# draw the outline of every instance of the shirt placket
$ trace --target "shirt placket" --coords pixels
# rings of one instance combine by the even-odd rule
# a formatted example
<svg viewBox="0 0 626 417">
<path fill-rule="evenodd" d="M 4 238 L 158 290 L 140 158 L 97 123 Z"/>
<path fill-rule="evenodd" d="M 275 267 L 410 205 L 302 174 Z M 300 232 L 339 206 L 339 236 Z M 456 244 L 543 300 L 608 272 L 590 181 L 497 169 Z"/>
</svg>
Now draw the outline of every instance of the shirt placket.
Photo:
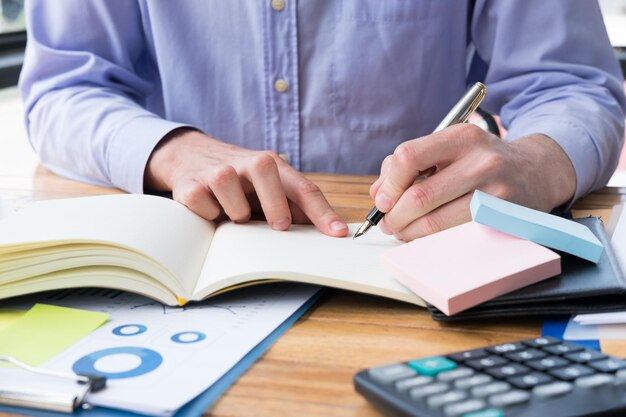
<svg viewBox="0 0 626 417">
<path fill-rule="evenodd" d="M 297 7 L 296 0 L 265 0 L 264 13 L 264 46 L 265 104 L 266 108 L 265 125 L 265 148 L 273 150 L 286 156 L 290 164 L 300 170 L 300 140 L 298 58 L 297 43 Z"/>
</svg>

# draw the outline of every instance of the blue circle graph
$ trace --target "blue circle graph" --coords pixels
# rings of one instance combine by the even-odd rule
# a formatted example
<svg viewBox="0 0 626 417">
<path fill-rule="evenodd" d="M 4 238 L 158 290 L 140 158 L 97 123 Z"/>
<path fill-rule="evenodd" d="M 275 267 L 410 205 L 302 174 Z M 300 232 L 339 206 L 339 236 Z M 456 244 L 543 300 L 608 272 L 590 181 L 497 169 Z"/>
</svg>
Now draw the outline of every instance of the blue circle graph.
<svg viewBox="0 0 626 417">
<path fill-rule="evenodd" d="M 125 337 L 128 336 L 132 336 L 137 335 L 143 333 L 147 331 L 147 327 L 143 325 L 139 324 L 125 324 L 127 325 L 122 325 L 117 327 L 112 330 L 112 333 L 116 335 Z M 128 328 L 133 328 L 137 329 L 133 332 L 125 333 L 124 330 Z"/>
<path fill-rule="evenodd" d="M 182 332 L 175 334 L 170 339 L 175 342 L 184 344 L 200 342 L 206 338 L 206 336 L 204 333 L 195 331 L 185 331 L 187 332 Z M 188 335 L 192 335 L 196 338 L 190 339 L 183 338 Z"/>
<path fill-rule="evenodd" d="M 154 350 L 136 347 L 116 347 L 96 351 L 81 358 L 74 363 L 72 370 L 77 374 L 85 374 L 101 376 L 111 379 L 121 379 L 135 377 L 149 373 L 159 367 L 163 361 L 162 356 Z M 141 363 L 132 369 L 120 372 L 101 372 L 95 368 L 96 361 L 105 357 L 120 354 L 128 354 L 136 356 L 140 359 Z"/>
</svg>

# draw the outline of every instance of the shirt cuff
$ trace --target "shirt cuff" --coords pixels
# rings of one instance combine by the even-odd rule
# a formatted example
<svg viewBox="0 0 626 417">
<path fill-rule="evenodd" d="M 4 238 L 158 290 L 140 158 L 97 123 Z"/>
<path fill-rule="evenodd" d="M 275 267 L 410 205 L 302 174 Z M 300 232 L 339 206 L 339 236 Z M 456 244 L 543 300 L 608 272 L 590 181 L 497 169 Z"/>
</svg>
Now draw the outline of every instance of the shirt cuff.
<svg viewBox="0 0 626 417">
<path fill-rule="evenodd" d="M 183 127 L 196 128 L 188 125 L 162 119 L 155 115 L 150 114 L 143 116 L 137 116 L 117 130 L 112 141 L 108 159 L 108 167 L 111 183 L 117 187 L 131 193 L 142 194 L 144 190 L 144 173 L 150 156 L 153 150 L 164 137 L 175 129 Z"/>
<path fill-rule="evenodd" d="M 568 211 L 574 202 L 594 189 L 596 175 L 600 168 L 598 151 L 590 135 L 581 127 L 569 120 L 542 117 L 535 119 L 518 120 L 507 132 L 506 141 L 512 141 L 533 134 L 544 134 L 559 144 L 571 161 L 576 172 L 576 189 L 574 197 L 567 203 L 560 207 Z"/>
</svg>

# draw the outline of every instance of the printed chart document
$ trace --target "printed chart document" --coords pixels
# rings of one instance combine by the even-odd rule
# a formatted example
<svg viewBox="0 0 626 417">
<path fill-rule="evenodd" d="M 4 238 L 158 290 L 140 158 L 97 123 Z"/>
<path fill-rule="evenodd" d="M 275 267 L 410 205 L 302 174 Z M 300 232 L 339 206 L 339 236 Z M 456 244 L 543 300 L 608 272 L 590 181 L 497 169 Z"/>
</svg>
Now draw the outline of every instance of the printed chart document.
<svg viewBox="0 0 626 417">
<path fill-rule="evenodd" d="M 107 388 L 88 397 L 88 402 L 95 405 L 126 410 L 144 414 L 167 417 L 212 385 L 320 290 L 317 286 L 288 283 L 276 283 L 247 288 L 218 296 L 204 302 L 182 307 L 169 307 L 144 297 L 116 290 L 96 289 L 75 289 L 46 293 L 36 297 L 31 296 L 2 304 L 5 309 L 29 309 L 34 302 L 91 310 L 109 314 L 109 321 L 62 353 L 43 364 L 43 368 L 65 372 L 97 374 L 107 377 Z"/>
</svg>

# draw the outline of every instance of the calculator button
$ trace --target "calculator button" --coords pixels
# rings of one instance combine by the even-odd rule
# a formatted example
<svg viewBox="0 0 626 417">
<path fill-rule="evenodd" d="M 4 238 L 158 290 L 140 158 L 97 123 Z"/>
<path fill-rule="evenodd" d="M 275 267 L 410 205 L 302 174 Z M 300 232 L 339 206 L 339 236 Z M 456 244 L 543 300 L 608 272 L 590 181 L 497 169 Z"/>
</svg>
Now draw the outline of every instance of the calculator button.
<svg viewBox="0 0 626 417">
<path fill-rule="evenodd" d="M 575 380 L 575 385 L 580 388 L 593 388 L 602 386 L 610 384 L 615 380 L 615 376 L 608 374 L 596 374 L 588 376 L 582 377 Z"/>
<path fill-rule="evenodd" d="M 423 375 L 433 376 L 441 372 L 451 370 L 456 368 L 457 364 L 453 361 L 441 356 L 434 356 L 431 357 L 415 360 L 408 363 L 408 365 L 419 373 Z"/>
<path fill-rule="evenodd" d="M 437 375 L 437 380 L 444 382 L 448 382 L 452 381 L 456 379 L 463 378 L 470 376 L 474 374 L 474 370 L 467 368 L 461 367 L 456 369 L 442 372 Z"/>
<path fill-rule="evenodd" d="M 523 365 L 516 363 L 511 363 L 503 366 L 489 368 L 484 372 L 486 372 L 496 378 L 501 379 L 526 374 L 531 370 L 529 368 Z"/>
<path fill-rule="evenodd" d="M 573 343 L 565 342 L 560 344 L 551 346 L 544 347 L 543 350 L 550 353 L 554 355 L 560 355 L 573 353 L 578 352 L 585 349 L 581 346 Z"/>
<path fill-rule="evenodd" d="M 486 348 L 487 351 L 493 353 L 498 354 L 502 354 L 520 351 L 526 348 L 526 346 L 520 342 L 514 343 L 508 343 L 496 345 Z"/>
<path fill-rule="evenodd" d="M 463 417 L 504 417 L 504 414 L 502 410 L 491 408 L 493 409 L 488 409 L 480 411 L 468 413 L 468 414 L 463 415 Z"/>
<path fill-rule="evenodd" d="M 439 408 L 451 403 L 456 402 L 463 400 L 467 398 L 467 394 L 463 391 L 456 390 L 458 391 L 451 391 L 441 394 L 433 395 L 427 398 L 426 402 L 429 408 Z"/>
<path fill-rule="evenodd" d="M 544 337 L 540 337 L 533 339 L 526 340 L 521 343 L 523 343 L 531 347 L 536 348 L 554 345 L 562 342 L 558 339 L 550 336 L 546 336 Z"/>
<path fill-rule="evenodd" d="M 610 358 L 602 360 L 591 362 L 587 364 L 589 366 L 599 371 L 604 372 L 614 372 L 622 369 L 626 369 L 626 360 L 622 359 L 614 358 Z"/>
<path fill-rule="evenodd" d="M 626 385 L 626 369 L 618 371 L 615 375 L 616 378 L 615 383 L 617 385 Z"/>
<path fill-rule="evenodd" d="M 476 349 L 474 350 L 460 352 L 448 355 L 451 359 L 457 362 L 463 362 L 469 360 L 479 359 L 488 356 L 488 352 L 484 349 Z"/>
<path fill-rule="evenodd" d="M 580 363 L 584 363 L 588 362 L 602 359 L 607 358 L 607 356 L 598 351 L 592 350 L 586 350 L 579 352 L 565 355 L 565 359 L 566 358 L 574 362 Z"/>
<path fill-rule="evenodd" d="M 505 357 L 511 360 L 518 362 L 522 362 L 539 359 L 546 357 L 548 354 L 540 350 L 534 349 L 527 349 L 527 350 L 511 353 L 506 354 Z"/>
<path fill-rule="evenodd" d="M 485 401 L 478 399 L 471 399 L 466 401 L 454 404 L 451 404 L 444 407 L 444 415 L 450 417 L 455 417 L 465 415 L 468 413 L 484 409 L 486 405 Z"/>
<path fill-rule="evenodd" d="M 541 399 L 548 398 L 569 393 L 573 388 L 572 384 L 565 382 L 558 381 L 548 384 L 542 385 L 535 387 L 532 391 L 533 395 Z"/>
<path fill-rule="evenodd" d="M 456 380 L 454 383 L 455 388 L 460 389 L 468 389 L 472 387 L 489 383 L 493 381 L 493 379 L 491 376 L 484 374 L 475 375 L 470 377 L 465 378 Z"/>
<path fill-rule="evenodd" d="M 554 356 L 549 357 L 538 360 L 530 361 L 525 364 L 539 371 L 543 371 L 557 368 L 565 366 L 571 364 L 571 362 L 567 360 L 560 357 Z"/>
<path fill-rule="evenodd" d="M 505 392 L 511 389 L 511 385 L 506 382 L 501 381 L 497 381 L 486 385 L 477 386 L 471 389 L 471 395 L 475 397 L 487 397 L 491 395 L 500 393 Z"/>
<path fill-rule="evenodd" d="M 411 377 L 417 375 L 417 372 L 409 367 L 403 364 L 396 364 L 392 365 L 389 365 L 372 368 L 368 370 L 369 377 L 381 384 L 387 385 L 392 383 L 398 380 Z"/>
<path fill-rule="evenodd" d="M 410 390 L 410 394 L 411 398 L 415 400 L 419 400 L 431 395 L 439 394 L 449 390 L 449 386 L 447 383 L 434 383 L 432 384 L 414 388 Z"/>
<path fill-rule="evenodd" d="M 538 385 L 547 383 L 553 381 L 553 378 L 545 374 L 537 372 L 534 372 L 529 374 L 515 377 L 508 379 L 508 382 L 520 389 L 529 389 Z"/>
<path fill-rule="evenodd" d="M 505 407 L 526 402 L 530 399 L 530 395 L 528 392 L 519 390 L 513 390 L 505 393 L 492 395 L 489 399 L 489 403 L 494 407 Z"/>
<path fill-rule="evenodd" d="M 580 377 L 590 375 L 594 373 L 592 369 L 586 366 L 578 364 L 576 364 L 550 371 L 549 372 L 551 375 L 559 379 L 566 380 L 566 381 L 573 380 Z"/>
<path fill-rule="evenodd" d="M 466 365 L 478 370 L 480 370 L 491 367 L 495 366 L 499 366 L 508 363 L 508 361 L 502 357 L 493 355 L 484 358 L 470 361 L 466 362 Z"/>
<path fill-rule="evenodd" d="M 424 385 L 432 382 L 434 378 L 427 376 L 417 376 L 415 377 L 401 380 L 396 382 L 395 387 L 397 391 L 402 392 L 408 391 L 409 389 Z"/>
</svg>

